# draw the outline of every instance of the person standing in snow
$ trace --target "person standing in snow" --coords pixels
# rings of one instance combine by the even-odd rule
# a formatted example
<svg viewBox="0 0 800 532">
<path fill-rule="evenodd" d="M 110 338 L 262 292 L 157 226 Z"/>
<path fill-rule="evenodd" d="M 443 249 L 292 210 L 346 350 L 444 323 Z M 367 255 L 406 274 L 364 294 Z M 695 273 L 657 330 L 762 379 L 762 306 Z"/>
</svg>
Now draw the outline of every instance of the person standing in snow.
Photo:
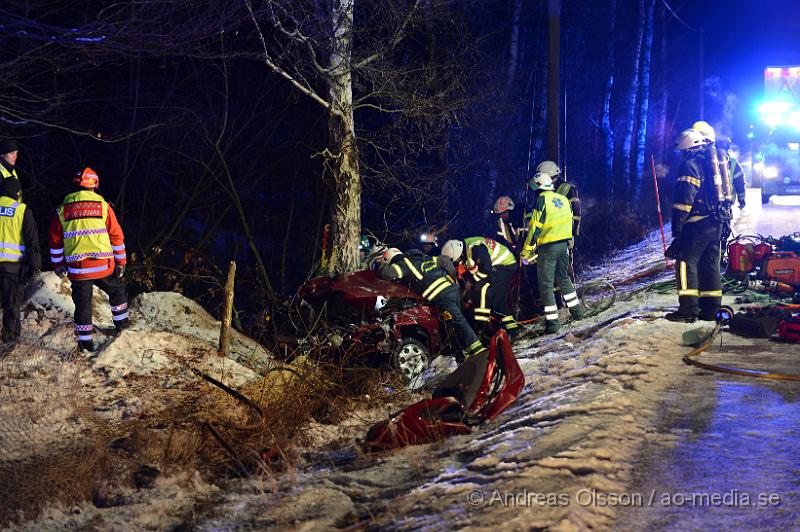
<svg viewBox="0 0 800 532">
<path fill-rule="evenodd" d="M 556 333 L 559 328 L 558 308 L 555 300 L 554 285 L 558 283 L 565 302 L 573 318 L 580 319 L 583 315 L 579 299 L 569 274 L 569 252 L 568 243 L 573 237 L 573 213 L 569 200 L 554 191 L 554 183 L 549 173 L 537 172 L 533 177 L 530 184 L 536 194 L 533 212 L 529 222 L 527 233 L 520 255 L 522 261 L 532 261 L 536 255 L 538 285 L 545 315 L 545 334 Z"/>
<path fill-rule="evenodd" d="M 665 255 L 676 260 L 675 272 L 679 298 L 679 310 L 665 314 L 667 320 L 679 322 L 693 322 L 697 319 L 713 321 L 721 304 L 720 252 L 721 240 L 731 219 L 731 183 L 721 176 L 717 152 L 709 138 L 695 128 L 682 131 L 678 138 L 675 148 L 684 155 L 673 196 L 672 217 L 672 241 Z"/>
<path fill-rule="evenodd" d="M 20 319 L 20 310 L 23 286 L 41 269 L 41 260 L 38 233 L 32 212 L 20 200 L 21 192 L 19 180 L 14 177 L 0 180 L 0 306 L 3 312 L 1 338 L 3 342 L 15 342 L 19 337 L 21 328 Z"/>
<path fill-rule="evenodd" d="M 50 257 L 56 274 L 61 277 L 68 276 L 72 286 L 72 298 L 75 305 L 74 323 L 79 348 L 93 351 L 92 294 L 94 285 L 108 294 L 114 323 L 118 332 L 129 326 L 126 289 L 123 279 L 126 262 L 126 255 L 123 232 L 110 205 L 95 191 L 99 186 L 99 177 L 91 168 L 87 167 L 73 177 L 73 184 L 77 189 L 67 195 L 52 218 L 49 230 Z"/>
</svg>

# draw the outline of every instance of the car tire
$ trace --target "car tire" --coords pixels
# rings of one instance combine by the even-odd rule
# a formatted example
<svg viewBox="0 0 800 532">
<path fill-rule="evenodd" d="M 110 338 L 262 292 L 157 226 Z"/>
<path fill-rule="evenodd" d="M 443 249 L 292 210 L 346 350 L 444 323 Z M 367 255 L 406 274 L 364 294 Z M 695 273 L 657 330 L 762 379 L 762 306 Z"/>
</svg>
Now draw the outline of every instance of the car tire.
<svg viewBox="0 0 800 532">
<path fill-rule="evenodd" d="M 427 369 L 430 364 L 430 352 L 428 347 L 419 340 L 412 338 L 405 338 L 400 341 L 393 351 L 392 360 L 393 366 L 399 370 L 405 383 L 410 383 Z"/>
</svg>

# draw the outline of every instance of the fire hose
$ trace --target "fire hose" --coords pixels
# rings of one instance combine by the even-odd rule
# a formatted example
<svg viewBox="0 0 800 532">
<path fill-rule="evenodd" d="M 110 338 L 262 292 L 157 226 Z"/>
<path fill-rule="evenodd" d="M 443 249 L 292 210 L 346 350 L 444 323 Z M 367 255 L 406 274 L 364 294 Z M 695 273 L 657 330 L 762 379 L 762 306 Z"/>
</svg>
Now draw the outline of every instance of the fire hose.
<svg viewBox="0 0 800 532">
<path fill-rule="evenodd" d="M 721 332 L 722 326 L 726 324 L 727 320 L 723 319 L 718 321 L 710 335 L 705 341 L 683 357 L 684 362 L 691 365 L 712 371 L 731 374 L 772 379 L 781 380 L 800 381 L 800 375 L 777 373 L 767 371 L 741 368 L 730 366 L 714 364 L 699 361 L 697 357 L 711 346 L 716 338 Z"/>
</svg>

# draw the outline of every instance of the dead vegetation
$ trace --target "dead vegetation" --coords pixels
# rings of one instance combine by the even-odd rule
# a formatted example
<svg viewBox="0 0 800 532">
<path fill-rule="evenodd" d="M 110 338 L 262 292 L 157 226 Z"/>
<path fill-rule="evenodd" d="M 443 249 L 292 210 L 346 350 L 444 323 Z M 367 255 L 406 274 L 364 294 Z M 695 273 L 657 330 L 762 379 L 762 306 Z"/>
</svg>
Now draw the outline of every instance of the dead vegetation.
<svg viewBox="0 0 800 532">
<path fill-rule="evenodd" d="M 86 500 L 101 508 L 125 505 L 135 490 L 149 489 L 159 476 L 191 476 L 197 470 L 209 484 L 235 476 L 261 476 L 265 478 L 304 463 L 307 449 L 342 443 L 364 434 L 369 425 L 385 413 L 385 404 L 407 399 L 399 377 L 376 368 L 360 367 L 346 356 L 326 361 L 321 353 L 306 353 L 276 367 L 238 391 L 214 385 L 192 369 L 203 356 L 216 357 L 213 347 L 206 353 L 160 353 L 168 357 L 181 359 L 182 367 L 141 375 L 134 374 L 111 380 L 84 355 L 75 352 L 64 355 L 55 350 L 20 344 L 0 358 L 0 465 L 0 527 L 32 519 L 52 504 L 67 508 Z M 349 432 L 333 425 L 350 418 Z M 371 417 L 358 417 L 371 410 Z"/>
</svg>

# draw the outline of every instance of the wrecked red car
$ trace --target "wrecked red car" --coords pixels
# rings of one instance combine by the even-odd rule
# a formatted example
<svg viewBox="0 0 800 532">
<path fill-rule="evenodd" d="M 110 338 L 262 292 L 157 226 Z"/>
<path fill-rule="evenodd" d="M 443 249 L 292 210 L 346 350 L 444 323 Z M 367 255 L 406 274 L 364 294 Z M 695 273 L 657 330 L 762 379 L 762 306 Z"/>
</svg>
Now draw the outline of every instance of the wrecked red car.
<svg viewBox="0 0 800 532">
<path fill-rule="evenodd" d="M 299 291 L 301 315 L 310 340 L 345 353 L 360 356 L 376 356 L 384 362 L 388 362 L 399 370 L 408 384 L 426 369 L 434 357 L 449 349 L 448 334 L 436 308 L 427 304 L 422 297 L 402 284 L 380 279 L 375 271 L 365 270 L 347 274 L 326 276 L 313 279 L 304 284 Z"/>
</svg>

